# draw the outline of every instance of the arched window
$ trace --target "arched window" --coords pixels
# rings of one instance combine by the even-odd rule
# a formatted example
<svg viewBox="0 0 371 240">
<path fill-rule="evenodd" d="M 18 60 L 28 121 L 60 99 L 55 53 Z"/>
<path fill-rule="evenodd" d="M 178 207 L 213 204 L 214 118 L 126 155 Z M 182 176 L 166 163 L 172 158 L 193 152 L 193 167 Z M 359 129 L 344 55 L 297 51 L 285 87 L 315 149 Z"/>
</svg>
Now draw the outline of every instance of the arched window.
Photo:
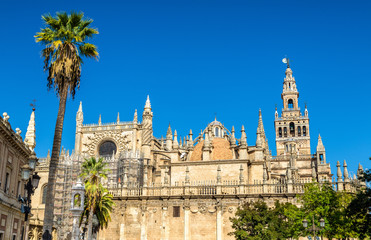
<svg viewBox="0 0 371 240">
<path fill-rule="evenodd" d="M 110 156 L 114 153 L 116 153 L 117 149 L 117 148 L 114 142 L 109 140 L 104 142 L 99 146 L 99 155 L 102 156 Z"/>
<path fill-rule="evenodd" d="M 282 128 L 280 126 L 278 130 L 279 134 L 279 137 L 282 137 Z"/>
<path fill-rule="evenodd" d="M 292 121 L 289 125 L 290 130 L 290 134 L 293 138 L 295 135 L 295 126 L 293 122 Z"/>
<path fill-rule="evenodd" d="M 47 184 L 45 184 L 42 188 L 42 199 L 41 203 L 44 204 L 46 203 L 47 193 Z"/>
<path fill-rule="evenodd" d="M 297 128 L 298 136 L 301 136 L 301 127 L 299 125 Z"/>
<path fill-rule="evenodd" d="M 288 128 L 284 127 L 284 137 L 287 137 L 287 129 Z"/>
<path fill-rule="evenodd" d="M 306 136 L 307 132 L 306 131 L 306 126 L 303 126 L 303 136 Z"/>
<path fill-rule="evenodd" d="M 290 99 L 288 101 L 288 108 L 293 108 L 293 101 L 294 100 Z"/>
<path fill-rule="evenodd" d="M 219 137 L 219 128 L 217 128 L 219 127 L 215 128 L 215 136 L 218 137 Z"/>
</svg>

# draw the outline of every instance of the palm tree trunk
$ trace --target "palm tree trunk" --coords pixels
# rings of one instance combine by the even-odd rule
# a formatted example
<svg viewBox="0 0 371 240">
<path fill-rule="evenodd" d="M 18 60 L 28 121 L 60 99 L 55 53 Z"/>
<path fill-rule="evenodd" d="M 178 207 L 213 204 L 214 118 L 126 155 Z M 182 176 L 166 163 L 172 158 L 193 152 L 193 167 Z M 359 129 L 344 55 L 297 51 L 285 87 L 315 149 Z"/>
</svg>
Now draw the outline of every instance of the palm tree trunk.
<svg viewBox="0 0 371 240">
<path fill-rule="evenodd" d="M 96 204 L 91 203 L 90 212 L 89 210 L 88 224 L 88 228 L 87 239 L 90 240 L 92 239 L 92 229 L 93 225 L 92 221 L 93 223 L 94 209 L 94 205 Z"/>
<path fill-rule="evenodd" d="M 59 103 L 59 107 L 55 129 L 53 144 L 52 153 L 49 168 L 49 172 L 46 196 L 45 210 L 44 215 L 43 236 L 43 240 L 48 240 L 52 239 L 52 234 L 51 236 L 53 226 L 54 212 L 54 208 L 55 178 L 57 167 L 59 161 L 59 157 L 61 145 L 63 127 L 67 96 L 68 90 L 68 86 L 64 86 L 60 95 Z"/>
</svg>

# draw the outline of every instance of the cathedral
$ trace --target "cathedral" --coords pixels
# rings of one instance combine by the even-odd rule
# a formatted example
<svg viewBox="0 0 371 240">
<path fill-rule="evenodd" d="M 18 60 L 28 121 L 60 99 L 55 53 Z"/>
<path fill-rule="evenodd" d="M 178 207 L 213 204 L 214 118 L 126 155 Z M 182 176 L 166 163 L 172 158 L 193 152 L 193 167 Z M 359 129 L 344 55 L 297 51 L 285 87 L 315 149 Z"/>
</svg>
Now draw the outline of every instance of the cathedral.
<svg viewBox="0 0 371 240">
<path fill-rule="evenodd" d="M 115 207 L 108 228 L 99 232 L 97 238 L 101 240 L 168 239 L 205 239 L 234 239 L 228 233 L 232 232 L 230 220 L 237 208 L 247 202 L 261 200 L 271 205 L 277 200 L 295 203 L 297 194 L 303 193 L 304 184 L 313 181 L 321 182 L 326 181 L 333 182 L 330 165 L 326 160 L 326 152 L 320 135 L 316 149 L 311 151 L 309 117 L 307 107 L 301 110 L 299 106 L 299 93 L 292 71 L 288 64 L 285 74 L 281 96 L 283 104 L 282 112 L 275 110 L 275 130 L 277 155 L 273 156 L 269 148 L 264 128 L 262 114 L 260 110 L 258 114 L 255 146 L 248 146 L 244 125 L 239 129 L 241 138 L 237 139 L 235 135 L 236 128 L 229 129 L 216 119 L 205 126 L 201 132 L 195 133 L 190 130 L 188 135 L 182 140 L 169 124 L 165 138 L 158 138 L 153 135 L 153 114 L 150 100 L 147 96 L 141 120 L 136 110 L 132 121 L 122 122 L 118 116 L 115 123 L 102 123 L 100 117 L 97 124 L 85 124 L 82 103 L 77 111 L 76 120 L 75 151 L 70 155 L 63 151 L 59 176 L 61 180 L 56 183 L 61 187 L 56 192 L 56 215 L 60 220 L 68 219 L 68 211 L 71 195 L 67 190 L 78 177 L 77 169 L 83 158 L 94 156 L 104 157 L 111 171 L 104 183 L 114 197 Z M 348 176 L 347 166 L 344 161 L 343 176 L 338 162 L 338 181 L 335 185 L 338 190 L 350 189 L 353 178 Z M 63 226 L 62 239 L 66 239 L 68 228 Z M 71 182 L 66 184 L 68 178 Z"/>
</svg>

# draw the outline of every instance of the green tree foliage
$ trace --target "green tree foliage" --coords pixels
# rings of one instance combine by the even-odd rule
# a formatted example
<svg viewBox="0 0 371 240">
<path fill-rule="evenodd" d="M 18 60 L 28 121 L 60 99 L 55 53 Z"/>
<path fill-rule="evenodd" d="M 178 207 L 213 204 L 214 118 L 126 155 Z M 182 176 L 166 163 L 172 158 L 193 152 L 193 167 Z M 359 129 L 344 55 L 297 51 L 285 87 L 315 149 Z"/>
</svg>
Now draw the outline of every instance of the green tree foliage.
<svg viewBox="0 0 371 240">
<path fill-rule="evenodd" d="M 95 213 L 101 228 L 106 227 L 110 219 L 110 214 L 112 210 L 113 205 L 112 196 L 101 184 L 101 180 L 107 178 L 108 168 L 106 168 L 107 163 L 103 162 L 103 158 L 97 159 L 92 157 L 85 160 L 82 165 L 82 171 L 80 175 L 84 180 L 85 185 L 86 199 L 85 212 L 84 210 L 83 215 L 87 214 L 88 228 L 88 239 L 91 239 L 93 229 L 92 228 L 93 217 Z"/>
<path fill-rule="evenodd" d="M 356 236 L 360 239 L 366 239 L 367 237 L 371 238 L 371 189 L 367 186 L 360 190 L 357 194 L 352 200 L 346 210 L 346 215 L 350 218 L 352 222 L 351 227 L 352 232 L 356 233 Z M 371 180 L 371 170 L 367 169 L 366 171 L 358 173 L 362 176 L 359 177 L 367 184 L 370 184 Z"/>
<path fill-rule="evenodd" d="M 305 185 L 304 194 L 298 196 L 298 204 L 300 208 L 290 203 L 283 204 L 278 202 L 275 203 L 274 207 L 270 208 L 264 202 L 260 201 L 253 203 L 249 203 L 237 210 L 235 218 L 231 218 L 233 232 L 229 234 L 235 236 L 236 239 L 241 240 L 270 239 L 284 239 L 291 238 L 296 239 L 302 236 L 309 236 L 313 234 L 308 229 L 304 229 L 302 221 L 306 218 L 310 228 L 312 225 L 312 220 L 317 228 L 317 236 L 321 235 L 329 239 L 344 239 L 355 238 L 364 239 L 371 236 L 371 217 L 368 213 L 368 209 L 371 204 L 371 192 L 369 188 L 361 190 L 356 194 L 343 191 L 339 192 L 335 191 L 330 183 L 318 183 L 314 182 Z M 320 229 L 320 220 L 322 217 L 325 222 L 325 227 Z"/>
<path fill-rule="evenodd" d="M 79 88 L 81 72 L 82 57 L 97 58 L 98 54 L 96 46 L 86 41 L 99 32 L 89 26 L 93 21 L 90 19 L 85 19 L 83 13 L 76 13 L 72 12 L 69 16 L 66 12 L 60 12 L 54 17 L 49 14 L 43 15 L 42 18 L 45 27 L 35 35 L 36 42 L 40 43 L 46 47 L 42 51 L 42 56 L 44 59 L 44 70 L 48 72 L 47 83 L 48 88 L 55 90 L 59 99 L 59 106 L 53 142 L 51 161 L 50 160 L 46 200 L 45 207 L 43 231 L 43 239 L 51 238 L 51 236 L 54 214 L 54 196 L 56 168 L 58 163 L 61 144 L 66 103 L 68 95 L 74 97 L 76 89 Z"/>
<path fill-rule="evenodd" d="M 238 209 L 235 217 L 230 219 L 232 222 L 232 227 L 235 231 L 229 234 L 240 240 L 256 240 L 261 239 L 265 240 L 276 239 L 285 239 L 298 236 L 300 228 L 295 222 L 296 215 L 298 214 L 298 208 L 290 203 L 281 204 L 277 201 L 274 208 L 269 208 L 265 202 L 261 201 L 257 201 L 257 202 L 245 204 L 242 208 Z M 295 216 L 295 218 L 291 217 Z"/>
</svg>

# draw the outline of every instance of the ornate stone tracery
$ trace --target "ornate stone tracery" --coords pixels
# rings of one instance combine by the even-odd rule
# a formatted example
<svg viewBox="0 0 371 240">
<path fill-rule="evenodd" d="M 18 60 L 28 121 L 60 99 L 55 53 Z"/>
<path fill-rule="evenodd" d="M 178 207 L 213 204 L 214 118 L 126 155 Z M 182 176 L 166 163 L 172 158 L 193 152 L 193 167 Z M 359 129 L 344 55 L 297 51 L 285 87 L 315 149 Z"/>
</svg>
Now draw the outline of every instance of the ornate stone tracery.
<svg viewBox="0 0 371 240">
<path fill-rule="evenodd" d="M 98 149 L 101 143 L 107 140 L 113 141 L 116 144 L 118 152 L 122 152 L 126 150 L 130 150 L 132 147 L 131 139 L 132 135 L 132 133 L 127 131 L 119 130 L 120 131 L 115 130 L 117 131 L 109 131 L 95 132 L 92 136 L 88 136 L 88 140 L 84 145 L 85 149 L 84 153 L 88 153 L 90 155 L 95 155 L 98 153 Z"/>
</svg>

